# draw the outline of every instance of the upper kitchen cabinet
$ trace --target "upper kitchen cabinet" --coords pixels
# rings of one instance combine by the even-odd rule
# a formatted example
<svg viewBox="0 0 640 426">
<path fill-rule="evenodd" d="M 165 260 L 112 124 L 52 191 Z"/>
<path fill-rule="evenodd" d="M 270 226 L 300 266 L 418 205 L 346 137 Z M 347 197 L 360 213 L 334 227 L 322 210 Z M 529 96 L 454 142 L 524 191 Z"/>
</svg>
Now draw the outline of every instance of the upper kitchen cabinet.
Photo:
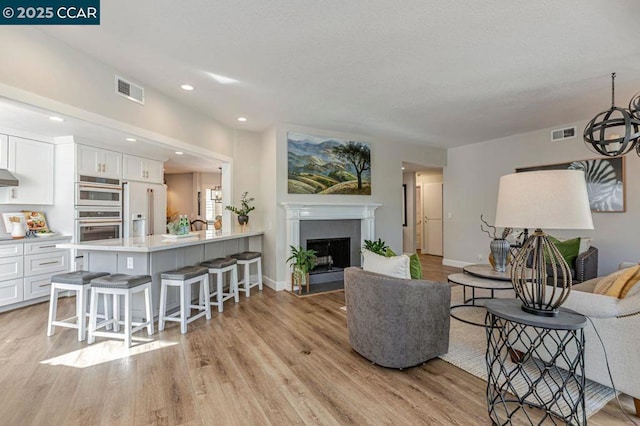
<svg viewBox="0 0 640 426">
<path fill-rule="evenodd" d="M 7 169 L 8 167 L 8 136 L 6 135 L 0 134 L 0 169 Z"/>
<path fill-rule="evenodd" d="M 121 179 L 122 169 L 122 154 L 116 152 L 78 144 L 77 147 L 77 174 L 82 175 L 97 176 L 117 179 Z"/>
<path fill-rule="evenodd" d="M 54 176 L 54 146 L 49 143 L 9 136 L 6 145 L 6 151 L 1 151 L 0 156 L 6 156 L 6 168 L 15 175 L 19 182 L 19 186 L 13 187 L 1 188 L 0 198 L 4 204 L 26 204 L 49 205 L 53 204 Z"/>
<path fill-rule="evenodd" d="M 163 183 L 163 162 L 152 160 L 125 154 L 123 156 L 123 179 L 126 180 L 141 181 L 153 183 Z"/>
</svg>

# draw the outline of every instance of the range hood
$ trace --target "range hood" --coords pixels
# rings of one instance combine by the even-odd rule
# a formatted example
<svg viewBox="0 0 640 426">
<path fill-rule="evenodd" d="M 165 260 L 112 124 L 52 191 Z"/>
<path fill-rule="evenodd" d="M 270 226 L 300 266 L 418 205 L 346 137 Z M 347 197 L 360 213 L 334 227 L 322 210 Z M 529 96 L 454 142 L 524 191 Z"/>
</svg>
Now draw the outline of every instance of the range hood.
<svg viewBox="0 0 640 426">
<path fill-rule="evenodd" d="M 19 183 L 17 178 L 6 169 L 0 169 L 0 187 L 18 186 Z"/>
</svg>

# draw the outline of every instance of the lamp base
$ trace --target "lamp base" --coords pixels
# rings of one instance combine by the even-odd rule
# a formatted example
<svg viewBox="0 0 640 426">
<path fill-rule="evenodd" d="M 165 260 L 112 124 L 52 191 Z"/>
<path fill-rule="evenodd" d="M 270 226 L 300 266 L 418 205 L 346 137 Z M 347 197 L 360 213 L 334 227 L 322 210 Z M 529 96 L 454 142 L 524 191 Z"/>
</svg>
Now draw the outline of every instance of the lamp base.
<svg viewBox="0 0 640 426">
<path fill-rule="evenodd" d="M 533 308 L 526 306 L 523 304 L 520 308 L 525 312 L 535 315 L 545 317 L 553 317 L 557 316 L 559 311 L 557 309 L 549 310 L 539 309 Z"/>
</svg>

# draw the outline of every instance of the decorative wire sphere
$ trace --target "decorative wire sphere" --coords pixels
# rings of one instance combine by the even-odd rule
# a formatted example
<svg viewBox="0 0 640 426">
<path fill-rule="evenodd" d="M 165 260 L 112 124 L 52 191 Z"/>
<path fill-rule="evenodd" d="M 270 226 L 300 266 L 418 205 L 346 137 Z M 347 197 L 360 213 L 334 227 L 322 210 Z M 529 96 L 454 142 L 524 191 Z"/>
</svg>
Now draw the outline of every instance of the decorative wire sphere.
<svg viewBox="0 0 640 426">
<path fill-rule="evenodd" d="M 631 99 L 629 103 L 628 109 L 632 116 L 635 118 L 640 120 L 640 92 L 637 92 Z"/>
<path fill-rule="evenodd" d="M 542 230 L 537 230 L 530 236 L 519 251 L 512 265 L 511 272 L 512 283 L 517 297 L 523 302 L 522 311 L 542 316 L 557 316 L 558 309 L 566 300 L 571 290 L 572 278 L 569 267 L 559 251 Z"/>
<path fill-rule="evenodd" d="M 636 145 L 640 136 L 640 119 L 631 114 L 630 111 L 623 108 L 613 106 L 608 110 L 598 114 L 586 125 L 583 136 L 585 144 L 591 149 L 604 156 L 611 157 L 615 157 L 623 155 L 631 151 Z M 606 135 L 608 129 L 616 128 L 617 127 L 624 127 L 624 134 L 613 134 L 609 136 Z"/>
</svg>

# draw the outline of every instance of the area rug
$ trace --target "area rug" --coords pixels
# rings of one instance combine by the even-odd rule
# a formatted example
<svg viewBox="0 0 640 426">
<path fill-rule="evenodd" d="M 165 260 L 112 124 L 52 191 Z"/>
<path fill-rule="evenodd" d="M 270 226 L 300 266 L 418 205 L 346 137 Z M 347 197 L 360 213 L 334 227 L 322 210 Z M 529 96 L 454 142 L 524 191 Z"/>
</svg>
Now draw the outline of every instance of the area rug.
<svg viewBox="0 0 640 426">
<path fill-rule="evenodd" d="M 485 328 L 466 324 L 451 317 L 451 326 L 449 352 L 440 358 L 465 371 L 483 380 L 487 381 L 486 350 L 487 344 Z M 595 382 L 587 380 L 585 392 L 585 409 L 587 417 L 591 416 L 604 407 L 615 395 L 612 389 Z M 484 322 L 485 311 L 480 308 L 458 310 L 459 315 L 465 319 L 480 323 Z M 453 287 L 452 292 L 452 304 L 460 303 L 462 293 L 460 287 Z M 527 385 L 522 379 L 522 383 L 516 383 L 516 389 L 528 389 Z"/>
</svg>

